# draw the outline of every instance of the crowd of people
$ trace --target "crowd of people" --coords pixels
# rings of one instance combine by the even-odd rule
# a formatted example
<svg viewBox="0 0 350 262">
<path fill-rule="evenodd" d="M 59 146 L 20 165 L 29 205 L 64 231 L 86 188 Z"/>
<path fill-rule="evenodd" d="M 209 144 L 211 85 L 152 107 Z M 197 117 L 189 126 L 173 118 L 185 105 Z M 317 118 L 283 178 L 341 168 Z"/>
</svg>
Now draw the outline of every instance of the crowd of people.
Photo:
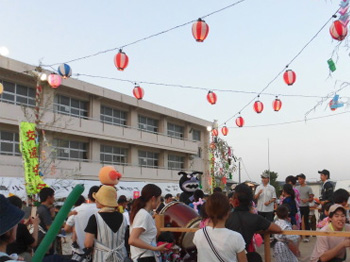
<svg viewBox="0 0 350 262">
<path fill-rule="evenodd" d="M 317 229 L 323 232 L 350 231 L 348 206 L 349 193 L 344 189 L 334 190 L 334 185 L 330 180 L 330 174 L 328 170 L 319 171 L 322 182 L 320 201 L 315 201 L 313 191 L 306 181 L 306 175 L 287 176 L 279 198 L 275 189 L 270 183 L 268 174 L 261 174 L 262 183 L 254 190 L 244 183 L 238 185 L 227 195 L 219 188 L 215 188 L 211 196 L 198 189 L 194 192 L 192 202 L 182 205 L 187 205 L 195 210 L 201 218 L 200 229 L 195 232 L 193 242 L 197 249 L 197 261 L 235 261 L 242 262 L 251 261 L 258 262 L 263 260 L 257 252 L 257 247 L 264 241 L 259 233 L 267 232 L 270 236 L 275 261 L 297 262 L 300 255 L 299 246 L 302 239 L 297 235 L 282 234 L 282 230 Z M 142 262 L 167 261 L 186 261 L 186 253 L 170 252 L 175 246 L 175 239 L 171 234 L 163 239 L 159 236 L 153 216 L 174 201 L 179 201 L 180 197 L 167 194 L 163 199 L 161 190 L 157 185 L 147 184 L 142 190 L 139 198 L 129 202 L 125 196 L 117 196 L 117 190 L 112 186 L 94 186 L 90 188 L 87 201 L 81 196 L 69 214 L 62 229 L 66 233 L 71 233 L 72 243 L 72 255 L 68 257 L 57 256 L 57 245 L 53 243 L 45 255 L 44 261 L 78 261 L 91 262 L 133 261 Z M 0 194 L 0 261 L 16 261 L 20 259 L 30 262 L 34 252 L 50 228 L 56 213 L 54 208 L 55 192 L 50 188 L 44 188 L 39 192 L 40 204 L 36 209 L 36 213 L 31 213 L 27 219 L 22 209 L 22 200 L 15 196 L 6 198 Z M 310 258 L 310 262 L 327 261 L 346 261 L 346 248 L 350 246 L 350 237 L 318 236 Z M 312 213 L 317 208 L 320 213 L 320 220 L 317 225 Z M 309 237 L 305 236 L 302 241 L 309 242 Z"/>
</svg>

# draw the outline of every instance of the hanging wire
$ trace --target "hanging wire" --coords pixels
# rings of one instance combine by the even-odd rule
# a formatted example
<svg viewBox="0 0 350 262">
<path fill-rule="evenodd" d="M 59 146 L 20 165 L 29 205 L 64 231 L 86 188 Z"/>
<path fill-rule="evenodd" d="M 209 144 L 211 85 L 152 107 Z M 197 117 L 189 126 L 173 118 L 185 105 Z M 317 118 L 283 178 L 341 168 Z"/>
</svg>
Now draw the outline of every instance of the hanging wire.
<svg viewBox="0 0 350 262">
<path fill-rule="evenodd" d="M 104 79 L 117 81 L 126 82 L 133 84 L 136 82 L 140 84 L 145 84 L 157 86 L 172 87 L 187 89 L 200 90 L 208 92 L 209 90 L 217 92 L 235 93 L 244 94 L 257 94 L 271 96 L 297 97 L 308 98 L 323 98 L 323 96 L 306 95 L 294 94 L 283 94 L 279 93 L 278 95 L 273 93 L 264 93 L 252 91 L 236 90 L 228 89 L 230 90 L 224 89 L 217 89 L 201 87 L 188 85 L 175 84 L 163 83 L 156 82 L 142 81 L 138 81 L 118 78 L 102 76 L 93 75 L 89 74 L 77 73 L 72 75 L 78 77 L 80 76 L 94 78 Z"/>
<path fill-rule="evenodd" d="M 264 127 L 275 126 L 279 126 L 293 124 L 300 123 L 304 122 L 305 124 L 306 120 L 304 119 L 300 120 L 296 120 L 283 122 L 270 124 L 254 125 L 248 126 L 244 126 L 244 128 L 251 128 Z M 336 113 L 329 115 L 322 116 L 318 117 L 308 118 L 307 121 L 318 120 L 320 119 L 327 118 L 344 114 L 349 113 L 350 113 L 350 111 L 343 111 L 345 112 Z M 240 127 L 233 126 L 228 128 L 236 128 L 238 129 Z"/>
<path fill-rule="evenodd" d="M 63 63 L 70 63 L 85 59 L 87 59 L 93 57 L 110 52 L 124 48 L 147 40 L 169 32 L 193 23 L 197 21 L 197 19 L 195 19 L 173 27 L 165 30 L 145 37 L 121 46 L 112 48 L 105 50 L 99 51 L 95 53 L 77 58 L 64 62 Z M 233 7 L 247 0 L 240 0 L 238 1 L 233 3 L 227 6 L 212 12 L 203 16 L 201 16 L 201 18 L 205 18 Z M 62 63 L 54 63 L 56 64 L 46 65 L 42 65 L 45 67 L 50 67 L 62 64 Z"/>
<path fill-rule="evenodd" d="M 262 94 L 275 80 L 284 72 L 286 68 L 288 68 L 291 63 L 295 61 L 297 57 L 299 57 L 306 48 L 319 34 L 334 17 L 336 17 L 336 15 L 340 9 L 339 7 L 336 12 L 330 17 L 316 33 L 302 48 L 291 60 L 285 67 L 285 68 L 278 73 L 262 90 L 258 93 L 258 95 Z M 251 104 L 255 100 L 257 96 L 254 97 L 254 98 L 249 101 L 246 105 L 242 107 L 242 109 L 237 112 L 241 112 L 240 113 Z M 223 122 L 227 122 L 234 118 L 239 113 L 235 113 L 235 114 L 225 121 Z M 222 125 L 221 123 L 220 127 Z"/>
</svg>

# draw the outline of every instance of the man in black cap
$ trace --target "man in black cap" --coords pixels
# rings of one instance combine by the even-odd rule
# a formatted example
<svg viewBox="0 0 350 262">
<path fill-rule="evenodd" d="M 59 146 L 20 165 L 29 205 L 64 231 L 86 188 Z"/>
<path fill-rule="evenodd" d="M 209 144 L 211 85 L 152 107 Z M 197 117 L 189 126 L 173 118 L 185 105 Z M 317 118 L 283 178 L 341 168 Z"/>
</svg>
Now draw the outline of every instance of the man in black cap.
<svg viewBox="0 0 350 262">
<path fill-rule="evenodd" d="M 322 212 L 320 216 L 320 219 L 323 219 L 325 217 L 323 208 L 325 204 L 332 201 L 334 189 L 334 185 L 330 180 L 330 172 L 327 170 L 326 169 L 317 172 L 320 174 L 320 178 L 323 183 L 321 190 L 320 203 L 322 206 Z"/>
</svg>

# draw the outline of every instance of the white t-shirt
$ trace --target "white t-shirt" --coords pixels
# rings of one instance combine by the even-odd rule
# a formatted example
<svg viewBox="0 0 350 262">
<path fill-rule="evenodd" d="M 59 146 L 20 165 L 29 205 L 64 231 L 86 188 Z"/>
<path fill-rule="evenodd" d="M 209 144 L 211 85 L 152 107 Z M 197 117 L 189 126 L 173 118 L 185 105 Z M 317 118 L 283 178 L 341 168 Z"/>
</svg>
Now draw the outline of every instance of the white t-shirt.
<svg viewBox="0 0 350 262">
<path fill-rule="evenodd" d="M 257 194 L 262 188 L 263 192 L 259 195 L 259 197 L 257 201 L 257 210 L 260 212 L 273 212 L 274 208 L 274 203 L 272 202 L 267 206 L 266 207 L 264 203 L 271 200 L 272 198 L 276 199 L 276 194 L 275 189 L 272 185 L 268 184 L 265 186 L 262 184 L 256 188 L 255 194 Z"/>
<path fill-rule="evenodd" d="M 156 240 L 157 230 L 154 219 L 152 217 L 149 212 L 142 208 L 137 213 L 134 219 L 132 224 L 130 226 L 130 235 L 134 228 L 142 228 L 146 230 L 140 235 L 140 239 L 144 241 L 144 242 L 154 246 L 156 245 Z M 135 260 L 139 258 L 140 254 L 142 254 L 141 258 L 142 257 L 150 257 L 154 256 L 154 252 L 150 250 L 145 251 L 145 249 L 142 249 L 131 245 L 130 248 L 131 253 L 131 257 L 134 261 Z"/>
<path fill-rule="evenodd" d="M 129 219 L 130 215 L 129 217 L 129 211 L 125 210 L 124 209 L 123 215 L 125 218 L 127 222 L 127 225 L 130 226 L 130 217 Z"/>
<path fill-rule="evenodd" d="M 245 242 L 241 234 L 226 228 L 213 228 L 207 225 L 207 231 L 210 238 L 216 250 L 224 261 L 231 262 L 237 262 L 236 254 L 241 252 L 245 250 Z M 202 229 L 195 232 L 193 242 L 196 245 L 198 253 L 198 262 L 214 261 L 218 261 L 218 259 L 212 250 L 204 234 L 203 229 Z"/>
<path fill-rule="evenodd" d="M 68 226 L 75 226 L 75 230 L 77 237 L 77 242 L 80 248 L 80 253 L 82 254 L 83 252 L 85 236 L 85 229 L 91 216 L 92 215 L 98 212 L 98 210 L 95 203 L 83 203 L 83 204 L 73 209 L 79 214 L 71 216 L 70 216 L 67 221 Z"/>
</svg>

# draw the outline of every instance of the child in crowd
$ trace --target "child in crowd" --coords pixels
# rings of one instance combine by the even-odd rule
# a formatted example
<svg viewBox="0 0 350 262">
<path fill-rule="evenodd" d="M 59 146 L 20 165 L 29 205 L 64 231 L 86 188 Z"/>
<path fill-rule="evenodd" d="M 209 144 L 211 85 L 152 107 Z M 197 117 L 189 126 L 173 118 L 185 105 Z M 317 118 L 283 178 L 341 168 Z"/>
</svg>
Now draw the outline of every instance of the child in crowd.
<svg viewBox="0 0 350 262">
<path fill-rule="evenodd" d="M 274 252 L 275 262 L 298 262 L 298 258 L 296 257 L 300 255 L 298 246 L 299 236 L 295 235 L 289 235 L 275 234 L 274 237 L 277 241 L 274 246 Z M 292 226 L 288 219 L 289 207 L 286 205 L 282 205 L 277 208 L 276 213 L 278 218 L 274 223 L 279 226 L 282 230 L 292 230 Z"/>
<path fill-rule="evenodd" d="M 286 205 L 289 207 L 289 211 L 290 223 L 293 225 L 291 226 L 296 226 L 297 224 L 296 215 L 298 211 L 295 199 L 295 193 L 291 184 L 285 184 L 283 187 L 282 193 L 284 197 L 282 204 Z M 294 228 L 297 229 L 299 228 Z"/>
<path fill-rule="evenodd" d="M 221 261 L 234 262 L 238 260 L 238 262 L 246 262 L 247 258 L 245 252 L 245 242 L 241 234 L 238 233 L 225 227 L 225 223 L 230 213 L 230 207 L 228 199 L 223 193 L 215 193 L 210 196 L 205 204 L 206 212 L 210 220 L 207 226 L 197 231 L 194 236 L 193 243 L 196 245 L 198 253 L 198 262 L 211 261 Z"/>
<path fill-rule="evenodd" d="M 329 218 L 329 210 L 333 203 L 329 202 L 324 205 L 324 213 L 326 217 L 317 224 L 316 227 L 320 229 L 321 228 L 322 228 L 327 225 L 328 225 L 330 219 Z"/>
</svg>

